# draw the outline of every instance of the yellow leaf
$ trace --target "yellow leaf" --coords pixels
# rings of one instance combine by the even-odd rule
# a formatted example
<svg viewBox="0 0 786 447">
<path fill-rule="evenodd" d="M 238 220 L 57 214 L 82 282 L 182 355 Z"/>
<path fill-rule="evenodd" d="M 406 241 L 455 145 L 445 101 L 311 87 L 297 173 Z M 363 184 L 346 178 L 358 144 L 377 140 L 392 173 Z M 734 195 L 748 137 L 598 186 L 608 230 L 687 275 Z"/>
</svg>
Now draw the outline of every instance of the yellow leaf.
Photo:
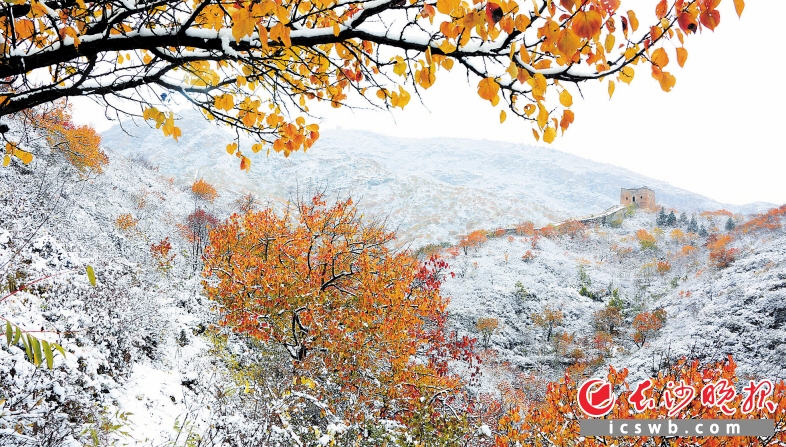
<svg viewBox="0 0 786 447">
<path fill-rule="evenodd" d="M 7 155 L 5 155 L 3 161 L 3 166 L 5 167 L 9 165 L 11 160 L 9 156 Z"/>
<path fill-rule="evenodd" d="M 441 63 L 442 67 L 449 71 L 451 70 L 454 64 L 454 60 L 451 58 L 447 58 Z"/>
<path fill-rule="evenodd" d="M 627 13 L 630 24 L 631 29 L 633 32 L 637 31 L 637 30 L 639 23 L 637 19 L 634 11 L 630 10 Z"/>
<path fill-rule="evenodd" d="M 237 143 L 231 143 L 226 146 L 226 150 L 228 154 L 234 154 L 236 151 L 238 147 Z"/>
<path fill-rule="evenodd" d="M 542 129 L 545 127 L 548 122 L 549 113 L 548 112 L 541 102 L 538 102 L 538 113 L 537 120 L 538 126 Z"/>
<path fill-rule="evenodd" d="M 543 138 L 544 142 L 549 143 L 549 144 L 553 142 L 556 136 L 556 129 L 552 127 L 547 127 L 544 132 L 543 134 Z"/>
<path fill-rule="evenodd" d="M 15 155 L 25 164 L 29 164 L 33 160 L 33 156 L 31 153 L 18 149 L 17 148 Z"/>
<path fill-rule="evenodd" d="M 534 104 L 526 104 L 524 108 L 524 111 L 527 116 L 531 116 L 536 110 L 536 108 Z"/>
<path fill-rule="evenodd" d="M 738 15 L 738 17 L 741 17 L 741 15 L 745 6 L 744 1 L 745 0 L 734 0 L 734 4 L 736 12 Z"/>
<path fill-rule="evenodd" d="M 538 141 L 540 140 L 540 136 L 537 130 L 536 129 L 532 129 L 533 134 L 537 142 Z"/>
<path fill-rule="evenodd" d="M 496 81 L 492 78 L 484 78 L 479 82 L 478 87 L 478 93 L 480 97 L 493 103 L 496 97 L 498 102 L 498 96 L 499 86 Z"/>
<path fill-rule="evenodd" d="M 634 69 L 629 66 L 625 66 L 627 67 L 623 67 L 620 71 L 619 80 L 627 84 L 630 84 L 634 76 Z"/>
<path fill-rule="evenodd" d="M 572 104 L 572 97 L 570 93 L 566 90 L 563 90 L 560 94 L 559 99 L 561 104 L 565 107 L 570 107 Z"/>
<path fill-rule="evenodd" d="M 506 119 L 506 114 L 505 110 L 502 110 L 500 113 L 500 123 L 504 123 L 504 122 Z"/>
<path fill-rule="evenodd" d="M 606 35 L 606 38 L 604 44 L 605 49 L 606 53 L 610 53 L 614 46 L 615 42 L 615 35 L 610 33 Z"/>
<path fill-rule="evenodd" d="M 608 90 L 609 98 L 611 99 L 615 90 L 615 85 L 614 81 L 610 80 L 609 81 L 608 86 Z"/>
<path fill-rule="evenodd" d="M 684 67 L 684 65 L 687 59 L 688 55 L 688 54 L 687 50 L 681 47 L 680 47 L 676 49 L 677 57 L 677 61 L 680 67 Z"/>
<path fill-rule="evenodd" d="M 407 66 L 406 62 L 399 56 L 395 58 L 396 62 L 393 69 L 394 73 L 400 76 L 404 76 Z"/>
<path fill-rule="evenodd" d="M 250 11 L 246 9 L 240 9 L 232 15 L 233 24 L 232 29 L 232 34 L 236 41 L 238 41 L 247 36 L 252 34 L 256 26 L 255 20 Z"/>
</svg>

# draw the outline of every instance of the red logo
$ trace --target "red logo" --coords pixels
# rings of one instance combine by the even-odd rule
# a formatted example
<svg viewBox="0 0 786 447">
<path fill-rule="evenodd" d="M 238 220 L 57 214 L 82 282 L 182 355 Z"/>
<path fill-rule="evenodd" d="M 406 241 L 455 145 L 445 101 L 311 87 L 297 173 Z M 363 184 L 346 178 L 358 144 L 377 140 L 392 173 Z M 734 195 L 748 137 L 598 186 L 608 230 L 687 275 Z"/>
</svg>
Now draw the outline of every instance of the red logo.
<svg viewBox="0 0 786 447">
<path fill-rule="evenodd" d="M 600 417 L 609 413 L 612 409 L 616 401 L 616 397 L 613 393 L 612 385 L 604 380 L 598 379 L 591 379 L 584 382 L 579 389 L 577 398 L 579 407 L 583 412 L 592 417 Z"/>
</svg>

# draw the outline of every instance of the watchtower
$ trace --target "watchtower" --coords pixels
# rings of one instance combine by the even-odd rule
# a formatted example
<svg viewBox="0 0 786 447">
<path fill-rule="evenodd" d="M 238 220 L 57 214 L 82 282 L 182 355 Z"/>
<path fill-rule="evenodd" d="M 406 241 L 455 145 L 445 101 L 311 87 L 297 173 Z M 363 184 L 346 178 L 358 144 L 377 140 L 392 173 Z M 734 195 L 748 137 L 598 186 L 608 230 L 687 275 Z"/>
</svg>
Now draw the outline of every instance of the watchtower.
<svg viewBox="0 0 786 447">
<path fill-rule="evenodd" d="M 635 203 L 640 208 L 656 211 L 658 208 L 656 202 L 654 191 L 645 186 L 644 187 L 629 189 L 623 188 L 621 189 L 620 202 L 621 205 L 628 205 Z"/>
</svg>

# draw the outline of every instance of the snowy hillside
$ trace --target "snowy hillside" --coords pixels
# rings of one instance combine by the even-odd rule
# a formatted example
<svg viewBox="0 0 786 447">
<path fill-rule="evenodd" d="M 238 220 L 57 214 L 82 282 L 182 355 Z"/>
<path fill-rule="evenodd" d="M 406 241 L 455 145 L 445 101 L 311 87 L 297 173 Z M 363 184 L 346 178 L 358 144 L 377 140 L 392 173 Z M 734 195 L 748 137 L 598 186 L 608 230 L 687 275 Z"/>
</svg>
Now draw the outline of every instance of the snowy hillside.
<svg viewBox="0 0 786 447">
<path fill-rule="evenodd" d="M 0 446 L 144 445 L 299 446 L 349 445 L 361 437 L 366 447 L 382 445 L 394 436 L 410 439 L 397 423 L 386 419 L 354 432 L 314 396 L 294 393 L 292 359 L 269 344 L 211 329 L 218 319 L 201 286 L 199 258 L 183 229 L 199 207 L 220 220 L 237 211 L 239 193 L 253 191 L 262 205 L 286 199 L 296 188 L 326 181 L 329 188 L 363 196 L 359 209 L 366 215 L 390 210 L 390 223 L 399 223 L 407 235 L 456 243 L 455 235 L 471 229 L 509 226 L 528 218 L 541 222 L 596 211 L 616 202 L 618 184 L 647 184 L 713 235 L 688 232 L 687 219 L 656 229 L 656 213 L 638 210 L 614 227 L 586 227 L 563 234 L 490 234 L 487 242 L 471 247 L 446 247 L 441 252 L 455 276 L 447 275 L 440 291 L 449 299 L 447 325 L 461 337 L 477 338 L 477 351 L 484 361 L 481 377 L 466 377 L 473 399 L 484 394 L 500 397 L 514 387 L 533 399 L 543 394 L 544 383 L 581 364 L 592 374 L 607 364 L 629 368 L 637 379 L 682 354 L 714 361 L 733 354 L 743 376 L 782 379 L 786 339 L 786 234 L 782 227 L 750 233 L 724 231 L 727 216 L 691 213 L 692 208 L 719 208 L 724 206 L 677 190 L 621 170 L 549 150 L 466 140 L 418 141 L 344 132 L 329 133 L 313 151 L 289 157 L 256 158 L 251 174 L 238 170 L 234 159 L 218 148 L 226 140 L 213 129 L 192 121 L 179 146 L 152 131 L 139 141 L 110 132 L 104 143 L 111 156 L 103 174 L 82 175 L 38 139 L 27 142 L 37 157 L 27 166 L 15 159 L 0 175 L 0 316 L 37 337 L 63 345 L 66 355 L 54 354 L 52 369 L 32 365 L 21 343 L 0 341 Z M 723 269 L 707 262 L 712 239 L 729 235 L 736 259 Z M 213 202 L 196 198 L 188 188 L 197 175 L 219 185 L 219 198 Z M 666 312 L 663 326 L 637 339 L 634 321 L 639 315 Z M 490 446 L 490 426 L 478 424 L 469 427 L 479 446 Z M 163 264 L 153 256 L 152 246 L 171 242 L 171 262 Z M 612 310 L 617 317 L 600 321 L 597 312 Z M 96 285 L 91 285 L 86 266 L 95 269 Z M 642 243 L 641 231 L 653 237 L 649 246 Z M 22 131 L 12 125 L 11 137 Z"/>
<path fill-rule="evenodd" d="M 364 132 L 335 130 L 326 132 L 307 153 L 293 153 L 288 159 L 273 151 L 267 159 L 265 153 L 253 154 L 251 173 L 239 171 L 237 158 L 227 154 L 223 148 L 234 136 L 191 113 L 178 122 L 184 133 L 179 141 L 162 138 L 160 130 L 152 129 L 145 124 L 117 126 L 103 133 L 103 144 L 107 149 L 129 156 L 144 156 L 160 167 L 160 172 L 184 183 L 200 175 L 230 191 L 249 192 L 273 201 L 285 200 L 297 189 L 315 185 L 361 197 L 364 208 L 370 212 L 388 215 L 391 225 L 398 228 L 402 239 L 418 245 L 429 242 L 454 241 L 456 235 L 471 229 L 505 226 L 527 220 L 543 225 L 572 217 L 599 212 L 619 202 L 620 188 L 647 186 L 656 191 L 658 203 L 684 211 L 727 209 L 734 212 L 751 213 L 768 209 L 772 205 L 759 203 L 743 207 L 723 204 L 627 170 L 546 148 L 480 140 L 395 138 Z"/>
</svg>

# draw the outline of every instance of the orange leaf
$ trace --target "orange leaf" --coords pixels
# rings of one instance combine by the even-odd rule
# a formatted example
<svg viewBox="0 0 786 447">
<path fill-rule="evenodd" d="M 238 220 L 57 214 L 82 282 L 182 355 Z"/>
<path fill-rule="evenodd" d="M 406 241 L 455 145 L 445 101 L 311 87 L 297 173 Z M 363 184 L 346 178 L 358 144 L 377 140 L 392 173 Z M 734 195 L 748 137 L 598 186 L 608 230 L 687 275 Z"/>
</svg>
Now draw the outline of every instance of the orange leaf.
<svg viewBox="0 0 786 447">
<path fill-rule="evenodd" d="M 557 49 L 567 58 L 571 58 L 576 52 L 581 44 L 581 41 L 574 31 L 569 28 L 565 28 L 557 35 Z"/>
<path fill-rule="evenodd" d="M 662 48 L 657 48 L 653 53 L 651 57 L 651 62 L 656 65 L 661 69 L 665 67 L 669 63 L 669 59 L 666 51 Z"/>
<path fill-rule="evenodd" d="M 560 121 L 560 127 L 562 131 L 563 135 L 565 133 L 564 132 L 574 120 L 574 113 L 570 110 L 565 110 L 562 118 Z"/>
<path fill-rule="evenodd" d="M 688 55 L 688 54 L 687 50 L 681 47 L 680 47 L 676 49 L 677 57 L 677 61 L 680 67 L 683 67 L 687 59 Z"/>
<path fill-rule="evenodd" d="M 711 30 L 715 31 L 714 30 L 720 22 L 720 12 L 716 10 L 703 10 L 700 15 L 700 20 L 702 24 Z"/>
<path fill-rule="evenodd" d="M 610 80 L 609 81 L 608 86 L 608 90 L 609 98 L 611 99 L 615 90 L 615 85 L 614 81 Z"/>
<path fill-rule="evenodd" d="M 656 9 L 656 14 L 657 18 L 661 19 L 665 17 L 667 13 L 668 9 L 668 5 L 666 0 L 662 0 L 657 4 Z"/>
<path fill-rule="evenodd" d="M 480 97 L 486 100 L 493 102 L 496 97 L 498 101 L 498 96 L 499 86 L 496 81 L 492 78 L 485 78 L 479 82 L 478 87 L 478 93 Z"/>
<path fill-rule="evenodd" d="M 637 31 L 639 24 L 634 11 L 630 10 L 627 13 L 627 14 L 630 24 L 631 29 L 633 32 Z"/>
<path fill-rule="evenodd" d="M 691 33 L 695 32 L 697 28 L 697 24 L 695 16 L 689 12 L 683 12 L 678 15 L 678 25 L 683 31 L 687 33 Z"/>
<path fill-rule="evenodd" d="M 571 29 L 581 38 L 591 39 L 599 33 L 602 25 L 602 16 L 596 11 L 590 10 L 588 11 L 581 11 L 577 12 L 573 19 Z"/>
<path fill-rule="evenodd" d="M 744 0 L 734 0 L 734 4 L 736 12 L 738 15 L 738 17 L 741 17 L 741 15 L 745 6 Z"/>
</svg>

